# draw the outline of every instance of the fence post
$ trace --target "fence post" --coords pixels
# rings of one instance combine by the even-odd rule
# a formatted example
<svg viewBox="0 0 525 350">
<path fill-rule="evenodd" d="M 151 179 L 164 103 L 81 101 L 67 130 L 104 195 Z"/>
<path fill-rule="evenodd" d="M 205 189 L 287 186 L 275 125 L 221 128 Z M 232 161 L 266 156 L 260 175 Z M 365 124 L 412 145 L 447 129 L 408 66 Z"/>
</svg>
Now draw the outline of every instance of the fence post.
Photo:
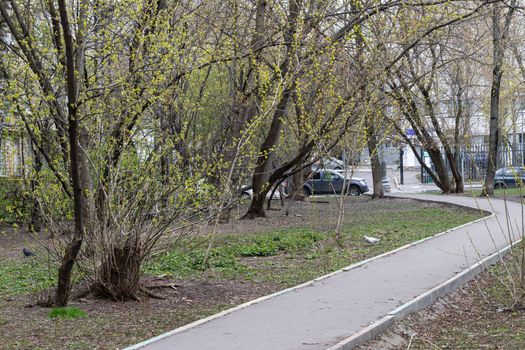
<svg viewBox="0 0 525 350">
<path fill-rule="evenodd" d="M 424 169 L 423 165 L 420 165 L 420 182 L 423 183 L 425 182 L 424 177 Z M 421 160 L 422 158 L 423 164 L 425 161 L 424 156 L 424 152 L 422 146 L 420 149 Z"/>
<path fill-rule="evenodd" d="M 404 167 L 403 160 L 404 152 L 402 147 L 400 147 L 400 180 L 400 184 L 403 185 L 404 183 Z"/>
</svg>

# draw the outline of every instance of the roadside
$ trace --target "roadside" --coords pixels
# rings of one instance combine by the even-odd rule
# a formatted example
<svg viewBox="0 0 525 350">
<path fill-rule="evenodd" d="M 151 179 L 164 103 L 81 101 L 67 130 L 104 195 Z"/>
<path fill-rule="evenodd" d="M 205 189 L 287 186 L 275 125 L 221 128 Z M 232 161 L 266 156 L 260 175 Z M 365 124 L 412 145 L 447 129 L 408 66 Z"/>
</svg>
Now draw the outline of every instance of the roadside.
<svg viewBox="0 0 525 350">
<path fill-rule="evenodd" d="M 525 188 L 514 187 L 513 188 L 501 189 L 495 189 L 493 198 L 498 199 L 510 201 L 518 203 L 525 203 Z M 473 188 L 466 188 L 464 194 L 449 194 L 452 195 L 472 197 L 481 197 L 482 193 L 482 189 L 477 187 Z M 438 190 L 431 190 L 425 192 L 426 194 L 441 195 L 441 192 Z"/>
<path fill-rule="evenodd" d="M 422 349 L 495 349 L 516 350 L 525 348 L 525 308 L 511 308 L 514 299 L 511 286 L 517 281 L 518 273 L 517 265 L 520 254 L 518 252 L 521 248 L 517 247 L 514 254 L 507 257 L 501 262 L 491 267 L 473 280 L 447 296 L 439 299 L 435 303 L 424 309 L 409 316 L 388 329 L 377 338 L 356 348 L 360 350 Z"/>
<path fill-rule="evenodd" d="M 421 183 L 420 170 L 404 170 L 403 175 L 403 184 L 400 183 L 400 173 L 398 167 L 387 167 L 387 178 L 389 181 L 391 193 L 424 193 L 434 191 L 437 193 L 442 193 L 434 183 Z M 372 180 L 372 175 L 370 167 L 365 166 L 361 166 L 354 172 L 354 177 L 364 178 L 371 188 Z M 465 182 L 465 191 L 476 191 L 482 188 L 482 182 Z"/>
<path fill-rule="evenodd" d="M 346 199 L 343 229 L 344 245 L 341 249 L 334 242 L 335 219 L 339 209 L 333 198 L 319 198 L 314 201 L 295 204 L 286 211 L 270 211 L 270 218 L 251 221 L 237 221 L 220 226 L 208 268 L 203 269 L 202 259 L 206 244 L 204 238 L 209 232 L 209 227 L 189 241 L 180 242 L 177 247 L 148 266 L 146 272 L 151 275 L 149 282 L 160 286 L 156 290 L 164 300 L 149 299 L 141 302 L 114 303 L 110 301 L 85 298 L 76 300 L 71 304 L 87 312 L 86 317 L 70 320 L 52 320 L 48 317 L 49 309 L 34 306 L 36 298 L 24 294 L 49 285 L 53 276 L 46 275 L 45 265 L 37 259 L 22 257 L 21 250 L 22 241 L 7 250 L 17 256 L 1 266 L 0 308 L 4 311 L 0 318 L 0 333 L 9 335 L 0 346 L 1 349 L 54 349 L 58 347 L 69 349 L 110 349 L 130 344 L 260 296 L 289 287 L 362 260 L 475 219 L 480 215 L 472 211 L 437 203 L 426 203 L 404 199 L 389 199 L 375 201 L 366 196 Z M 370 245 L 362 239 L 364 234 L 380 238 L 379 244 Z M 26 285 L 20 282 L 39 271 L 38 276 L 29 278 L 32 284 Z M 1 257 L 7 249 L 0 248 Z"/>
</svg>

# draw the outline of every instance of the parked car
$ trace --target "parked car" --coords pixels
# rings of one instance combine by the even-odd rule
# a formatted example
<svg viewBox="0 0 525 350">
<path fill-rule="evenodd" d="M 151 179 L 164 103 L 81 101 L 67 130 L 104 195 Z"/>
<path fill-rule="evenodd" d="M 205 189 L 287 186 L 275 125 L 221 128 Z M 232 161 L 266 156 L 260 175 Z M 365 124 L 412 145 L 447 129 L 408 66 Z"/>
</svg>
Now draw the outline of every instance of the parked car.
<svg viewBox="0 0 525 350">
<path fill-rule="evenodd" d="M 364 179 L 360 178 L 351 178 L 347 175 L 346 181 L 343 173 L 328 169 L 319 170 L 313 172 L 310 178 L 306 182 L 303 187 L 303 191 L 307 197 L 314 194 L 337 194 L 346 193 L 353 196 L 358 196 L 369 191 L 368 185 Z"/>
<path fill-rule="evenodd" d="M 241 187 L 240 193 L 241 203 L 245 203 L 251 200 L 253 196 L 253 190 L 252 186 L 246 186 L 242 188 Z M 287 198 L 288 194 L 287 190 L 288 188 L 287 180 L 286 180 L 281 183 L 281 187 L 283 195 L 283 198 Z M 278 188 L 273 195 L 272 200 L 280 199 L 281 197 L 281 193 Z M 267 193 L 266 198 L 269 199 L 272 193 L 272 189 Z"/>
<path fill-rule="evenodd" d="M 343 161 L 333 157 L 326 157 L 319 160 L 312 165 L 312 171 L 323 170 L 344 170 L 345 168 L 345 164 Z"/>
<path fill-rule="evenodd" d="M 522 186 L 525 182 L 525 167 L 506 167 L 497 170 L 495 174 L 495 178 L 494 187 L 496 189 L 502 189 L 512 187 Z"/>
</svg>

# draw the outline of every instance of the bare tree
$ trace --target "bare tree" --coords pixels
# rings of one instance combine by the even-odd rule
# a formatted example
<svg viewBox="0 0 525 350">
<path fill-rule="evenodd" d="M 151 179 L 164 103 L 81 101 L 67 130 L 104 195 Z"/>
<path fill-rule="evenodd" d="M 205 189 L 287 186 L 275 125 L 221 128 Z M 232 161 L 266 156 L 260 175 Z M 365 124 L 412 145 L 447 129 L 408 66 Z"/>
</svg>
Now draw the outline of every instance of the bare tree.
<svg viewBox="0 0 525 350">
<path fill-rule="evenodd" d="M 498 150 L 500 139 L 500 103 L 501 85 L 503 74 L 503 68 L 504 60 L 511 23 L 516 7 L 516 1 L 512 0 L 508 6 L 498 2 L 492 5 L 492 30 L 493 60 L 492 78 L 490 98 L 489 140 L 489 150 L 487 160 L 487 173 L 483 193 L 482 195 L 490 196 L 494 194 L 494 184 L 495 174 L 498 164 Z M 501 12 L 506 8 L 506 13 Z"/>
</svg>

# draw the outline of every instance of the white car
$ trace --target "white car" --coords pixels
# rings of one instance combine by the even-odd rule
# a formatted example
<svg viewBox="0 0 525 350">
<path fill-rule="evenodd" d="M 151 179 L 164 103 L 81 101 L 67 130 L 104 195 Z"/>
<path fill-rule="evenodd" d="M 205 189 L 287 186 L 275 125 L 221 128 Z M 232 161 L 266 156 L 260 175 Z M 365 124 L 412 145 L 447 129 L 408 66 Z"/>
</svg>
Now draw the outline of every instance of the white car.
<svg viewBox="0 0 525 350">
<path fill-rule="evenodd" d="M 341 171 L 345 169 L 345 164 L 343 161 L 333 157 L 328 157 L 322 158 L 312 165 L 312 170 L 314 171 L 327 169 L 325 170 L 332 170 Z"/>
<path fill-rule="evenodd" d="M 248 186 L 241 189 L 241 201 L 244 201 L 251 200 L 253 196 L 253 190 L 251 186 Z M 287 181 L 285 180 L 280 185 L 282 190 L 283 196 L 283 198 L 287 198 L 289 194 L 288 195 L 287 188 Z M 278 188 L 274 194 L 272 198 L 272 200 L 276 200 L 281 198 L 281 193 Z M 272 193 L 273 189 L 272 187 L 272 190 L 271 190 L 267 193 L 266 198 L 269 199 Z"/>
</svg>

